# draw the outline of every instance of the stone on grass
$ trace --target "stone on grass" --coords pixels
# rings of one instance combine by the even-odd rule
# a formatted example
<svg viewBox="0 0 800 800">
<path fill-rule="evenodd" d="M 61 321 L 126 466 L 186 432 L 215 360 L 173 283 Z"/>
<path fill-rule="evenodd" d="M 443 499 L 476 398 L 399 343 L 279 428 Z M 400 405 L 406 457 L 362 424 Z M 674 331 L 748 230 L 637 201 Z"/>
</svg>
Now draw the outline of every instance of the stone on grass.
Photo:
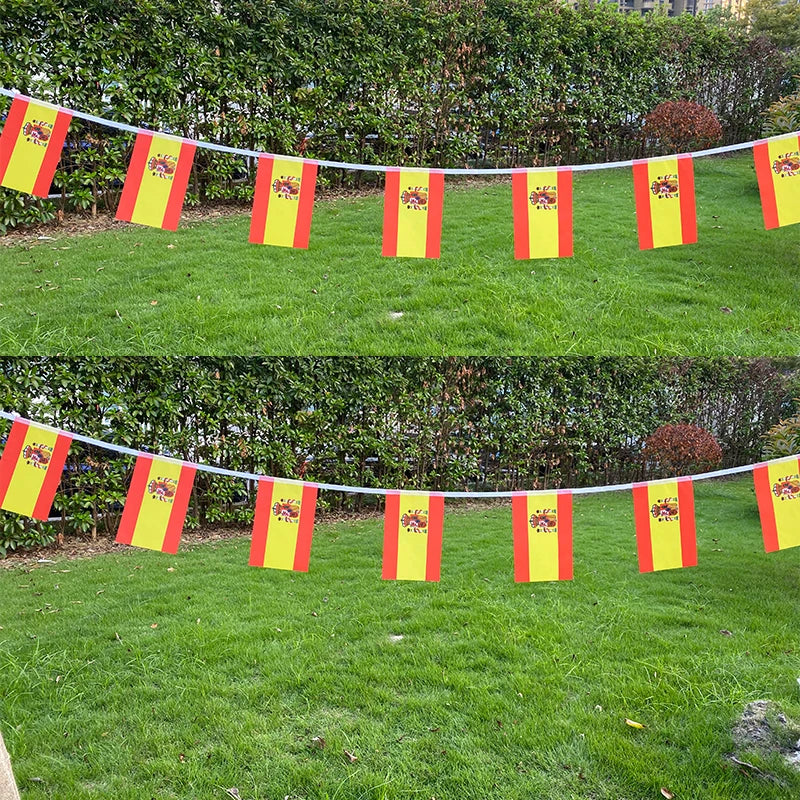
<svg viewBox="0 0 800 800">
<path fill-rule="evenodd" d="M 20 800 L 20 796 L 18 792 L 16 783 L 13 774 L 10 759 L 2 738 L 2 734 L 0 732 L 0 800 Z"/>
<path fill-rule="evenodd" d="M 757 700 L 747 704 L 732 731 L 734 743 L 738 751 L 755 751 L 762 755 L 781 754 L 787 764 L 794 769 L 800 771 L 800 726 L 790 720 L 774 702 L 767 700 Z"/>
</svg>

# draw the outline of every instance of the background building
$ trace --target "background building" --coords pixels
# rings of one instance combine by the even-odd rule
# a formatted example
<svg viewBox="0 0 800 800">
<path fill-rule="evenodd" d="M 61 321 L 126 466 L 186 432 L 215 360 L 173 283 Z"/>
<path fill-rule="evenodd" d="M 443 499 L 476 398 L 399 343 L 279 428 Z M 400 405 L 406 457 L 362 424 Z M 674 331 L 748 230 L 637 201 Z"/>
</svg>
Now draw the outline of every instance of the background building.
<svg viewBox="0 0 800 800">
<path fill-rule="evenodd" d="M 727 8 L 737 16 L 743 15 L 747 0 L 616 0 L 619 11 L 623 13 L 635 13 L 643 15 L 654 11 L 663 6 L 668 16 L 677 16 L 684 13 L 694 14 L 707 12 L 715 8 Z"/>
</svg>

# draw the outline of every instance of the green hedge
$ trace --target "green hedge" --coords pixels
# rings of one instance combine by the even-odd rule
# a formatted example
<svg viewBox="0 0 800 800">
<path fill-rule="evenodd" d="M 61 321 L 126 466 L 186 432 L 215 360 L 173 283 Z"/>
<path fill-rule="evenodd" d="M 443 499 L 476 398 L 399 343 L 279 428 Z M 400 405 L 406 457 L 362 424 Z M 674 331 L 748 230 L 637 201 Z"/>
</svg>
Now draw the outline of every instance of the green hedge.
<svg viewBox="0 0 800 800">
<path fill-rule="evenodd" d="M 246 472 L 359 486 L 448 490 L 521 489 L 607 484 L 643 478 L 641 456 L 644 439 L 663 423 L 690 422 L 711 430 L 723 448 L 725 466 L 758 460 L 763 432 L 793 409 L 790 398 L 797 394 L 794 371 L 768 360 L 691 359 L 517 358 L 317 358 L 253 359 L 0 359 L 0 402 L 4 409 L 107 441 Z M 54 510 L 64 518 L 59 524 L 35 524 L 4 514 L 0 536 L 1 548 L 51 541 L 57 534 L 114 534 L 133 465 L 132 459 L 75 442 Z M 245 482 L 198 472 L 188 524 L 250 521 L 252 504 Z M 358 509 L 377 498 L 324 492 L 321 507 Z"/>
<path fill-rule="evenodd" d="M 779 96 L 786 57 L 735 20 L 714 16 L 623 15 L 606 3 L 574 10 L 560 0 L 255 0 L 227 0 L 219 5 L 188 0 L 6 0 L 0 20 L 0 85 L 127 123 L 149 125 L 187 136 L 249 149 L 360 163 L 450 166 L 514 166 L 613 160 L 645 154 L 640 132 L 644 115 L 663 101 L 682 98 L 708 105 L 719 116 L 727 140 L 745 141 L 759 133 L 762 111 Z M 70 151 L 55 180 L 68 209 L 115 208 L 133 137 L 75 120 L 69 136 Z M 187 200 L 249 200 L 252 190 L 252 171 L 243 158 L 199 150 Z M 321 182 L 359 182 L 368 176 L 324 170 Z"/>
</svg>

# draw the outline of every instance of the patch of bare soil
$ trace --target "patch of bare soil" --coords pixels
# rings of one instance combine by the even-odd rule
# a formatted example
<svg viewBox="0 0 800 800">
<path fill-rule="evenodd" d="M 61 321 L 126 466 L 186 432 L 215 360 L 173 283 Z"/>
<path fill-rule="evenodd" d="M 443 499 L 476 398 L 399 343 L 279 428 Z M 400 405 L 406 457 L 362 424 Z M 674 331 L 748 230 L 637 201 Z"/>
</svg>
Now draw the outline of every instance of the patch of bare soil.
<svg viewBox="0 0 800 800">
<path fill-rule="evenodd" d="M 0 568 L 12 569 L 16 568 L 33 569 L 60 561 L 88 558 L 109 553 L 131 551 L 129 546 L 116 543 L 111 537 L 100 537 L 96 539 L 75 537 L 69 537 L 60 542 L 49 546 L 9 552 L 6 557 L 0 560 Z M 196 531 L 184 531 L 181 538 L 181 546 L 188 546 L 203 543 L 208 543 L 250 535 L 250 528 L 229 526 L 225 527 L 203 528 Z"/>
<path fill-rule="evenodd" d="M 131 223 L 117 221 L 111 212 L 100 212 L 94 217 L 75 214 L 59 214 L 58 219 L 51 223 L 32 226 L 10 231 L 0 238 L 0 245 L 9 246 L 32 246 L 59 238 L 89 235 L 110 230 L 121 230 L 131 227 Z M 217 219 L 244 213 L 249 210 L 249 206 L 230 204 L 205 205 L 201 208 L 183 209 L 181 220 L 183 224 Z"/>
<path fill-rule="evenodd" d="M 800 727 L 786 716 L 776 704 L 768 700 L 757 700 L 747 704 L 733 728 L 732 734 L 737 753 L 755 753 L 761 756 L 780 754 L 787 765 L 796 770 L 800 770 Z M 736 753 L 729 758 L 744 771 L 775 782 L 781 783 L 775 776 L 752 764 L 738 758 Z"/>
</svg>

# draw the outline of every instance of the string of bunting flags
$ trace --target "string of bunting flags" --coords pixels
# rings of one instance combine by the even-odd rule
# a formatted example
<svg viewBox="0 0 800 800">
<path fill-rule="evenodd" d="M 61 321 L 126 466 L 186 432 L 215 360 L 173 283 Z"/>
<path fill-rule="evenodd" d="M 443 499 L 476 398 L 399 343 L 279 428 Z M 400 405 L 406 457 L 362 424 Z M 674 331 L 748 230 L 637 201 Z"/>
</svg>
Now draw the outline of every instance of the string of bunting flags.
<svg viewBox="0 0 800 800">
<path fill-rule="evenodd" d="M 694 475 L 645 482 L 549 491 L 446 492 L 410 491 L 318 483 L 239 472 L 147 453 L 36 423 L 2 410 L 0 416 L 13 422 L 0 459 L 0 509 L 40 520 L 48 519 L 72 442 L 79 441 L 136 458 L 116 538 L 118 543 L 176 554 L 197 470 L 256 481 L 257 487 L 249 566 L 308 572 L 319 489 L 385 496 L 382 578 L 388 580 L 439 581 L 443 536 L 444 506 L 446 497 L 511 497 L 511 531 L 515 582 L 556 581 L 573 579 L 572 495 L 631 490 L 639 569 L 643 573 L 697 565 L 697 553 L 693 485 L 694 481 L 752 471 L 766 553 L 800 545 L 800 457 L 796 456 Z"/>
<path fill-rule="evenodd" d="M 136 134 L 133 150 L 116 215 L 119 220 L 176 231 L 197 147 L 258 159 L 249 239 L 251 243 L 308 249 L 318 167 L 385 172 L 382 256 L 439 259 L 445 174 L 511 174 L 515 259 L 571 257 L 573 253 L 572 172 L 632 166 L 639 246 L 642 250 L 697 242 L 697 228 L 693 158 L 752 148 L 766 230 L 800 222 L 800 133 L 672 156 L 554 168 L 436 169 L 367 165 L 274 155 L 156 133 L 36 100 L 0 87 L 0 93 L 13 99 L 0 139 L 0 185 L 43 198 L 48 195 L 71 120 L 75 117 Z"/>
</svg>

